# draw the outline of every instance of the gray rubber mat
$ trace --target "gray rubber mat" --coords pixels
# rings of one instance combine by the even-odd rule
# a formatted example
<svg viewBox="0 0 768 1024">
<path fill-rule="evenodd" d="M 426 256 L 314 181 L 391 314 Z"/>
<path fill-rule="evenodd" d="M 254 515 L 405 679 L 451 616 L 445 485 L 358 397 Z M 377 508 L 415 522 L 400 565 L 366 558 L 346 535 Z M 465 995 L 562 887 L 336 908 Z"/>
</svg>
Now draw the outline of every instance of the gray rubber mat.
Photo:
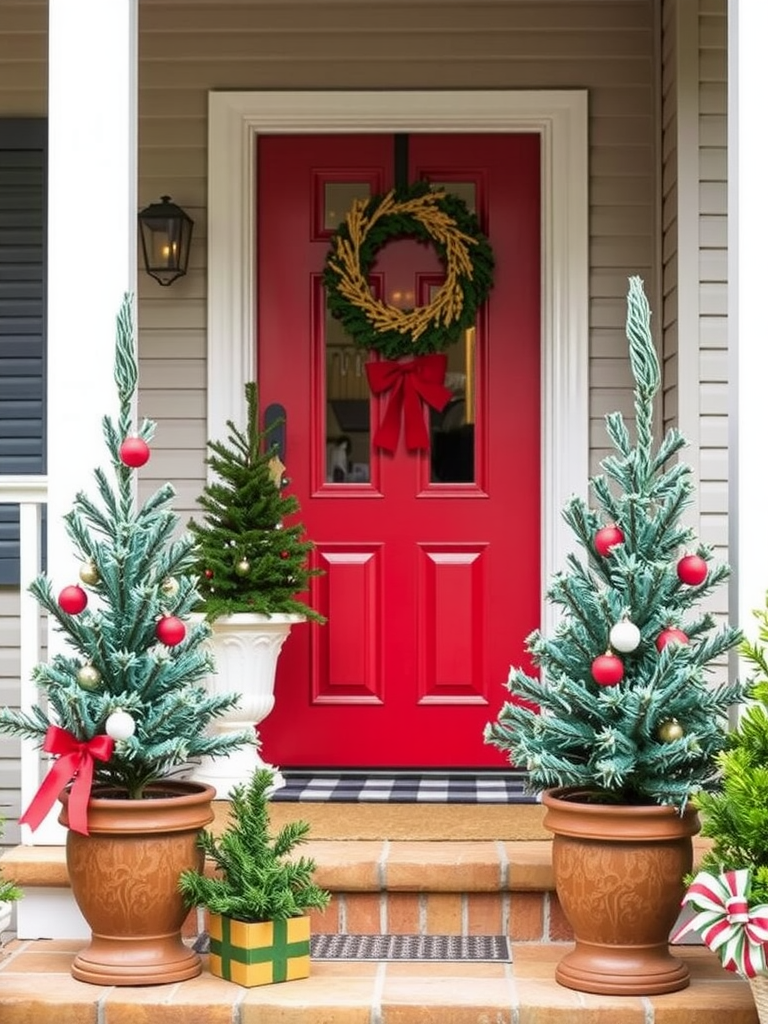
<svg viewBox="0 0 768 1024">
<path fill-rule="evenodd" d="M 330 935 L 321 934 L 310 937 L 310 950 L 312 958 L 318 960 L 434 961 L 512 962 L 511 946 L 507 937 L 502 935 L 457 936 L 453 935 L 400 935 L 392 934 L 376 935 L 342 934 Z M 211 946 L 208 933 L 201 933 L 192 947 L 199 953 L 208 953 Z"/>
<path fill-rule="evenodd" d="M 499 935 L 458 936 L 450 935 L 353 935 L 316 935 L 311 937 L 311 954 L 314 959 L 321 960 L 435 961 L 477 961 L 511 962 L 511 950 L 507 937 Z"/>
</svg>

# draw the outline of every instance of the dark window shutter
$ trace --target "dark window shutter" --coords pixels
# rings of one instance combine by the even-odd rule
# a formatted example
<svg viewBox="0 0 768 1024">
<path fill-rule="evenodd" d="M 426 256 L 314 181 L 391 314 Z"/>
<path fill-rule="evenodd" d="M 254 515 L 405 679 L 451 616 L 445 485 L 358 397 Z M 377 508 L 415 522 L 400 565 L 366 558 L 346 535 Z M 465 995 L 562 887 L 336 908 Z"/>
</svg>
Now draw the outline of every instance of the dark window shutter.
<svg viewBox="0 0 768 1024">
<path fill-rule="evenodd" d="M 41 474 L 45 472 L 46 264 L 46 210 L 47 124 L 44 119 L 0 119 L 0 474 Z M 0 503 L 0 584 L 19 584 L 19 507 Z"/>
</svg>

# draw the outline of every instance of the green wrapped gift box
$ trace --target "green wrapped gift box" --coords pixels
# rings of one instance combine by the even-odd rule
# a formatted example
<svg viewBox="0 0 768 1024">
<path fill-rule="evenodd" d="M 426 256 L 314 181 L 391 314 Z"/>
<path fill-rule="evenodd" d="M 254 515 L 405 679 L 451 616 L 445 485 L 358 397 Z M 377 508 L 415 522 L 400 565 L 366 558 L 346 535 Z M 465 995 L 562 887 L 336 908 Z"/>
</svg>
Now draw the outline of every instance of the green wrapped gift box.
<svg viewBox="0 0 768 1024">
<path fill-rule="evenodd" d="M 246 987 L 250 987 L 308 977 L 310 972 L 310 918 L 306 916 L 268 922 L 245 922 L 211 914 L 209 927 L 210 943 L 210 973 Z"/>
</svg>

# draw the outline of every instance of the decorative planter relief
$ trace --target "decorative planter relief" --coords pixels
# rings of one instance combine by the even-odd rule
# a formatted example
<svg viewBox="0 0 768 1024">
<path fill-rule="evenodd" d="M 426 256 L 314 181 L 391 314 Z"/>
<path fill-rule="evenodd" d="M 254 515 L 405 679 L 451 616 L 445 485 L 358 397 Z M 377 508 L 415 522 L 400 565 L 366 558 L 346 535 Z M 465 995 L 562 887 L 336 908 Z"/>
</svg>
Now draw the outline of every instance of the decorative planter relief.
<svg viewBox="0 0 768 1024">
<path fill-rule="evenodd" d="M 553 866 L 557 896 L 574 933 L 576 947 L 557 964 L 555 978 L 561 985 L 581 991 L 609 995 L 654 995 L 684 989 L 689 983 L 687 964 L 669 953 L 669 936 L 679 911 L 684 877 L 693 867 L 692 836 L 700 830 L 699 816 L 690 804 L 681 817 L 675 808 L 656 805 L 617 805 L 589 803 L 589 791 L 561 788 L 543 793 L 545 809 L 544 827 L 553 832 Z"/>
<path fill-rule="evenodd" d="M 132 800 L 102 787 L 95 790 L 88 805 L 89 835 L 68 830 L 66 849 L 67 864 L 73 895 L 92 932 L 90 944 L 76 955 L 72 968 L 73 977 L 80 981 L 107 986 L 169 984 L 193 978 L 202 971 L 201 958 L 182 941 L 181 929 L 188 912 L 178 888 L 178 878 L 183 870 L 202 869 L 204 856 L 197 842 L 200 831 L 213 820 L 211 788 L 184 781 L 164 781 L 149 785 L 145 799 Z M 69 826 L 69 791 L 64 791 L 61 796 L 63 807 L 58 821 Z"/>
</svg>

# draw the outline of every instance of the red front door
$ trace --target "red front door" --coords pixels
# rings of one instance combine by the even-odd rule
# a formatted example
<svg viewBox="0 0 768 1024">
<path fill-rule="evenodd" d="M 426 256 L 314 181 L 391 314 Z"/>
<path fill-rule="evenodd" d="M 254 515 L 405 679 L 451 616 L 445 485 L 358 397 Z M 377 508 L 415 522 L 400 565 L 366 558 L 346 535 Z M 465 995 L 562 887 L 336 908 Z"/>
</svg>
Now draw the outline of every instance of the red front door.
<svg viewBox="0 0 768 1024">
<path fill-rule="evenodd" d="M 329 623 L 295 626 L 279 659 L 275 708 L 261 728 L 265 757 L 281 766 L 474 768 L 505 765 L 502 754 L 482 742 L 483 726 L 498 710 L 510 664 L 522 662 L 525 636 L 538 624 L 540 593 L 540 259 L 539 143 L 537 135 L 366 135 L 261 137 L 257 157 L 257 370 L 262 408 L 277 402 L 286 408 L 287 472 L 323 574 L 310 597 Z M 430 452 L 407 452 L 402 436 L 394 456 L 377 449 L 371 441 L 389 397 L 371 398 L 362 366 L 370 354 L 356 350 L 340 325 L 326 314 L 322 274 L 331 236 L 355 199 L 391 189 L 397 162 L 409 182 L 425 178 L 458 193 L 476 210 L 495 255 L 495 285 L 474 330 L 449 350 L 448 384 L 454 396 L 442 415 L 424 409 L 432 440 Z M 381 249 L 370 280 L 380 296 L 405 307 L 428 303 L 443 269 L 432 247 L 398 238 Z"/>
</svg>

